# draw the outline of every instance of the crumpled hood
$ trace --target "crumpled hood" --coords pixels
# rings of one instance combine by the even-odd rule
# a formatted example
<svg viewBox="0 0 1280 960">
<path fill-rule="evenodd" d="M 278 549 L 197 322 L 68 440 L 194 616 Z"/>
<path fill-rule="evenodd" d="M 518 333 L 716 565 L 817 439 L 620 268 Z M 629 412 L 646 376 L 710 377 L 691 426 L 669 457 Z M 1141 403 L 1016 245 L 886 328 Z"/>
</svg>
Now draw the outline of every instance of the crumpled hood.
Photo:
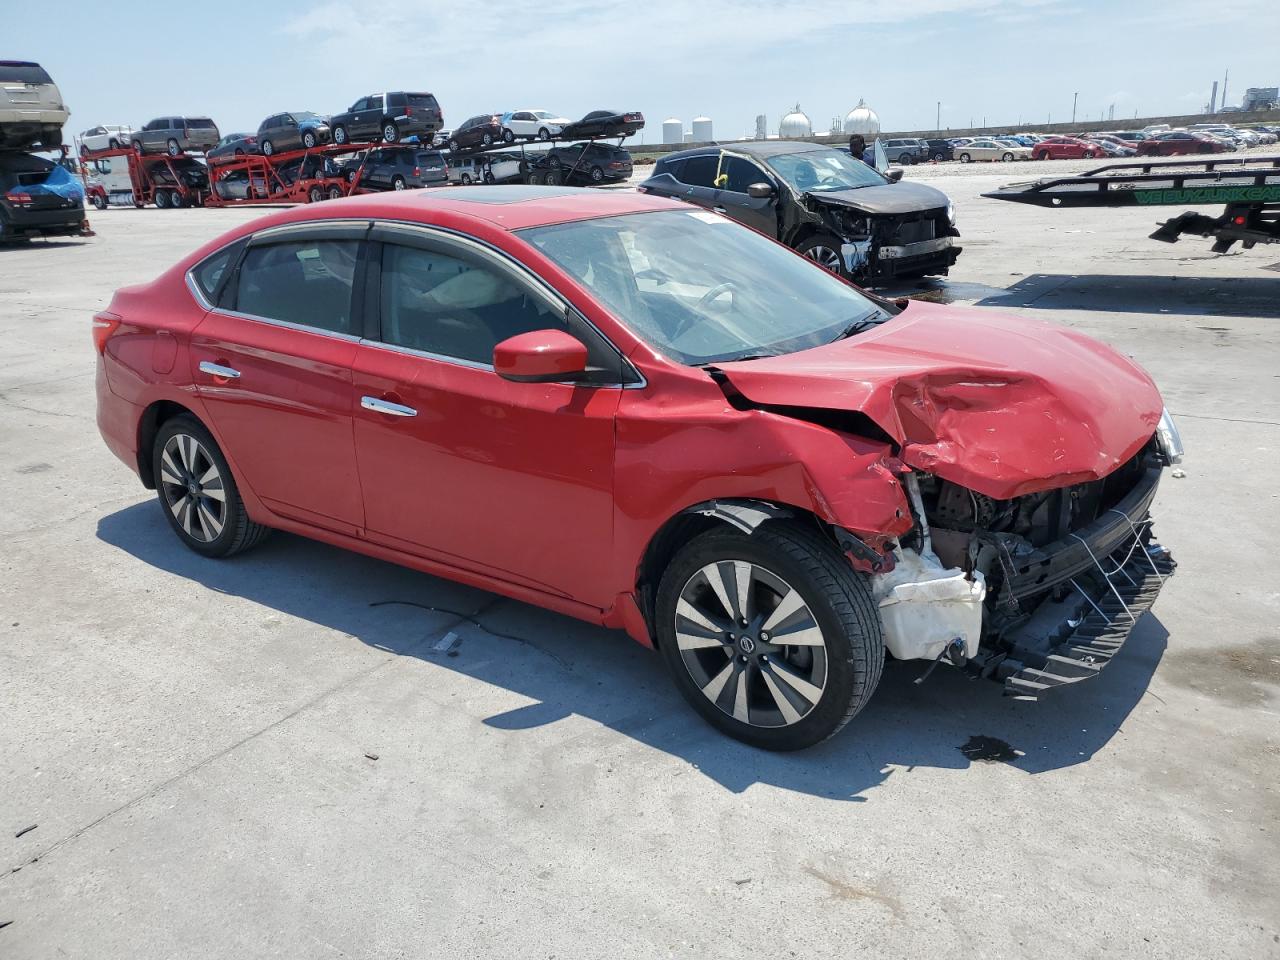
<svg viewBox="0 0 1280 960">
<path fill-rule="evenodd" d="M 1153 435 L 1162 411 L 1162 399 L 1152 380 L 1137 364 L 1094 339 L 1067 328 L 980 309 L 942 306 L 912 301 L 903 313 L 867 333 L 790 355 L 718 365 L 734 388 L 750 401 L 769 406 L 861 411 L 899 443 L 903 462 L 989 496 L 1004 499 L 1102 478 L 1133 457 Z"/>
<path fill-rule="evenodd" d="M 806 197 L 817 203 L 829 203 L 854 208 L 870 214 L 897 215 L 947 207 L 950 199 L 942 191 L 924 184 L 904 181 L 898 183 L 828 192 L 806 193 Z"/>
</svg>

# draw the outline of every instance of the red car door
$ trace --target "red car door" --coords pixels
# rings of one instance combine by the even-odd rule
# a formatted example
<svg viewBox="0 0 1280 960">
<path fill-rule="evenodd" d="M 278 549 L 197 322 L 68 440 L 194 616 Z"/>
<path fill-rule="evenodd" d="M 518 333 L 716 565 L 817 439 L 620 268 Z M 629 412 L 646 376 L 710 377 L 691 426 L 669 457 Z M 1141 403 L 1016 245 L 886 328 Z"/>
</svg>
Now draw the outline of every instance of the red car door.
<svg viewBox="0 0 1280 960">
<path fill-rule="evenodd" d="M 509 261 L 469 241 L 410 227 L 375 226 L 369 283 L 379 293 L 380 341 L 359 344 L 354 364 L 355 446 L 365 499 L 367 537 L 402 550 L 604 608 L 612 601 L 604 575 L 612 544 L 614 427 L 623 361 L 584 320 L 570 319 L 557 297 Z M 509 382 L 492 372 L 493 345 L 518 333 L 547 328 L 566 329 L 588 344 L 593 366 L 610 370 L 597 385 Z"/>
<path fill-rule="evenodd" d="M 352 435 L 351 366 L 359 338 L 352 294 L 365 225 L 308 225 L 273 232 L 252 240 L 219 300 L 193 332 L 190 352 L 194 385 L 212 421 L 210 426 L 241 478 L 267 507 L 279 514 L 351 535 L 364 524 Z"/>
</svg>

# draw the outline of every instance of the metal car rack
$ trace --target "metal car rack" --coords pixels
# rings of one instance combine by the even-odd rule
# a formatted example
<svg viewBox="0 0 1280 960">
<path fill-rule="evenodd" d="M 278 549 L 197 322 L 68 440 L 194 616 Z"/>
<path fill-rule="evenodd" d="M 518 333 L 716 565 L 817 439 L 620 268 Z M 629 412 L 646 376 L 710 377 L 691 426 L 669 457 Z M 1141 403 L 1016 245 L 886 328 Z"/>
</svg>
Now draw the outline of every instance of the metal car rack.
<svg viewBox="0 0 1280 960">
<path fill-rule="evenodd" d="M 380 142 L 332 144 L 275 153 L 269 156 L 261 154 L 241 154 L 207 160 L 210 180 L 210 193 L 205 205 L 216 207 L 261 204 L 316 202 L 370 191 L 361 186 L 365 161 L 363 157 L 350 182 L 342 173 L 324 173 L 325 162 L 334 157 L 368 151 L 385 145 Z M 217 192 L 217 179 L 238 171 L 245 171 L 248 177 L 248 198 L 225 198 Z M 282 174 L 281 169 L 297 161 L 299 174 L 289 183 Z M 309 159 L 320 163 L 320 171 L 307 175 Z"/>
<path fill-rule="evenodd" d="M 634 134 L 615 135 L 606 136 L 573 137 L 569 138 L 554 136 L 546 140 L 499 141 L 487 146 L 479 145 L 475 147 L 462 149 L 455 154 L 451 151 L 445 151 L 447 157 L 464 157 L 519 149 L 521 156 L 521 177 L 523 182 L 532 184 L 543 183 L 554 185 L 567 182 L 576 174 L 583 173 L 588 145 L 599 142 L 614 141 L 619 148 Z M 562 164 L 542 170 L 538 169 L 538 162 L 546 156 L 546 152 L 556 145 L 570 144 L 584 143 L 584 147 L 571 165 Z M 541 149 L 530 158 L 527 148 L 535 145 Z"/>
<path fill-rule="evenodd" d="M 155 202 L 160 194 L 168 195 L 177 194 L 179 206 L 201 206 L 208 200 L 208 191 L 196 189 L 184 183 L 174 161 L 195 155 L 183 152 L 174 157 L 167 154 L 139 154 L 129 146 L 115 149 L 97 150 L 85 150 L 80 157 L 83 178 L 85 168 L 97 161 L 121 158 L 125 160 L 131 186 L 133 205 L 140 208 Z M 157 184 L 153 171 L 160 166 L 166 167 L 173 184 Z M 90 185 L 86 182 L 86 195 L 90 195 Z M 173 202 L 170 198 L 164 205 L 168 206 Z"/>
<path fill-rule="evenodd" d="M 1216 218 L 1190 211 L 1162 224 L 1150 237 L 1167 242 L 1176 242 L 1182 233 L 1215 238 L 1214 252 L 1224 252 L 1238 241 L 1247 249 L 1258 243 L 1280 243 L 1280 156 L 1254 157 L 1247 156 L 1186 161 L 1148 161 L 1113 164 L 1078 175 L 1011 184 L 982 195 L 989 198 L 1047 207 L 1117 207 L 1225 204 L 1224 214 Z"/>
</svg>

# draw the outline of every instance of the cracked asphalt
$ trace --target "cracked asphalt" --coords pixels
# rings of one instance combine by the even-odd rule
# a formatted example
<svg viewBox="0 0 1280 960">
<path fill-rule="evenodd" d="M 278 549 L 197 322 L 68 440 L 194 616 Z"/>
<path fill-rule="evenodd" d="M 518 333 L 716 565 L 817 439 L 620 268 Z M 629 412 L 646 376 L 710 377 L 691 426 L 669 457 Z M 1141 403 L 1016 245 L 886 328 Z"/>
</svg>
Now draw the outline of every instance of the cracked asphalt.
<svg viewBox="0 0 1280 960">
<path fill-rule="evenodd" d="M 101 443 L 95 425 L 90 318 L 116 287 L 144 279 L 254 210 L 91 211 L 96 238 L 0 250 L 0 830 L 0 956 L 5 958 L 594 957 L 1280 957 L 1280 572 L 1272 539 L 1280 524 L 1280 247 L 1214 257 L 1198 239 L 1167 246 L 1148 239 L 1157 210 L 1045 211 L 978 198 L 982 190 L 1029 175 L 1027 165 L 911 169 L 956 199 L 965 250 L 951 278 L 896 292 L 1035 315 L 1080 329 L 1133 354 L 1159 381 L 1190 449 L 1183 479 L 1167 479 L 1157 502 L 1157 533 L 1180 561 L 1179 573 L 1104 675 L 1038 704 L 1015 703 L 943 669 L 917 687 L 920 664 L 890 664 L 871 706 L 835 740 L 802 754 L 769 756 L 717 736 L 683 706 L 654 656 L 620 634 L 284 534 L 232 562 L 204 561 L 177 544 L 151 497 Z"/>
</svg>

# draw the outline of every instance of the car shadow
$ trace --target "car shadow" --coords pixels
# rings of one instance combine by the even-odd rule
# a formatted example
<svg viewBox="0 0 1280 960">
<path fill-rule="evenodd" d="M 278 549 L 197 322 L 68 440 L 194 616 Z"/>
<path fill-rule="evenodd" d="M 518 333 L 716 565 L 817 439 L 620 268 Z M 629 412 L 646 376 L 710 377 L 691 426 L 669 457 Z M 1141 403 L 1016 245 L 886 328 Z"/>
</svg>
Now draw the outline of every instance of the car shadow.
<svg viewBox="0 0 1280 960">
<path fill-rule="evenodd" d="M 1167 632 L 1152 614 L 1142 618 L 1123 651 L 1100 676 L 1034 704 L 1005 698 L 996 683 L 968 680 L 950 668 L 939 668 L 924 684 L 916 684 L 925 663 L 889 662 L 872 702 L 842 733 L 815 748 L 795 754 L 773 754 L 736 743 L 698 720 L 667 679 L 661 657 L 616 632 L 303 538 L 278 533 L 253 552 L 225 561 L 207 560 L 180 545 L 154 504 L 147 501 L 101 518 L 97 532 L 99 539 L 164 572 L 350 636 L 382 650 L 419 659 L 529 698 L 530 704 L 485 718 L 485 724 L 513 735 L 577 715 L 648 746 L 680 758 L 728 790 L 739 793 L 757 783 L 822 797 L 858 801 L 891 777 L 904 777 L 919 768 L 965 769 L 976 763 L 1002 762 L 1033 775 L 1085 762 L 1109 743 L 1144 694 L 1166 648 Z M 424 610 L 422 629 L 407 628 L 405 615 L 415 607 L 453 612 L 464 618 L 443 630 Z M 602 752 L 609 749 L 611 737 L 600 738 Z M 441 648 L 445 629 L 455 636 Z"/>
<path fill-rule="evenodd" d="M 1280 277 L 1229 277 L 1089 274 L 1085 275 L 1031 274 L 1002 291 L 995 292 L 977 301 L 979 306 L 1100 311 L 1111 313 L 1163 313 L 1194 316 L 1230 316 L 1280 318 Z"/>
</svg>

